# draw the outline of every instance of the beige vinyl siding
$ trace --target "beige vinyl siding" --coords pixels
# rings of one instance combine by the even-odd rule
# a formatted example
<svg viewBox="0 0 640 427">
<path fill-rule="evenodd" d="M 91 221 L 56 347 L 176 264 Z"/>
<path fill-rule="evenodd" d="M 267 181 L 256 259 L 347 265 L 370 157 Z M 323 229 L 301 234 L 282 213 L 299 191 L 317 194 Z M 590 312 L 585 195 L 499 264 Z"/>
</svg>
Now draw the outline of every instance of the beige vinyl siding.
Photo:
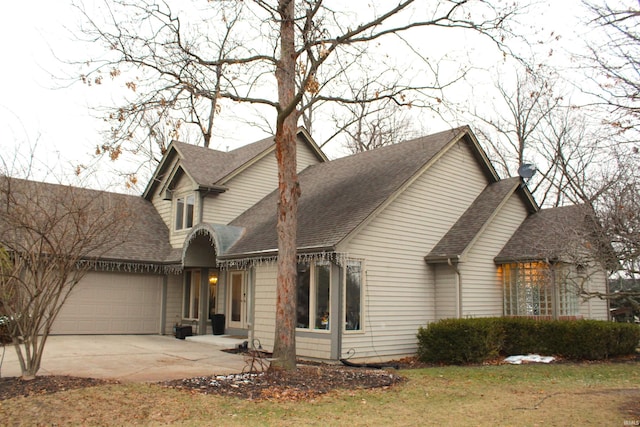
<svg viewBox="0 0 640 427">
<path fill-rule="evenodd" d="M 309 166 L 314 165 L 320 162 L 314 150 L 313 150 L 305 143 L 298 139 L 297 150 L 297 165 L 296 165 L 298 172 L 299 172 L 305 169 Z"/>
<path fill-rule="evenodd" d="M 228 189 L 224 193 L 210 195 L 204 198 L 203 222 L 219 224 L 227 224 L 272 191 L 277 187 L 277 166 L 274 152 L 272 152 L 255 163 L 240 174 L 224 184 Z"/>
<path fill-rule="evenodd" d="M 160 192 L 164 186 L 162 185 L 156 185 L 156 192 L 152 196 L 151 201 L 158 213 L 169 229 L 171 228 L 172 224 L 172 208 L 173 204 L 171 200 L 164 200 L 164 194 L 160 194 Z M 170 166 L 169 164 L 168 170 L 172 170 L 175 160 Z M 166 175 L 163 180 L 167 179 Z"/>
<path fill-rule="evenodd" d="M 435 303 L 435 291 L 433 269 L 425 263 L 424 257 L 442 237 L 486 186 L 488 182 L 466 144 L 459 143 L 452 148 L 352 239 L 348 246 L 340 249 L 355 258 L 365 259 L 365 299 L 364 328 L 362 333 L 345 333 L 342 347 L 343 355 L 350 349 L 354 349 L 356 358 L 385 358 L 415 353 L 416 347 L 416 335 L 418 328 L 437 318 Z"/>
<path fill-rule="evenodd" d="M 436 320 L 448 318 L 455 318 L 458 316 L 457 311 L 458 291 L 457 293 L 457 275 L 453 267 L 446 264 L 438 264 L 433 266 L 435 273 L 435 315 Z"/>
<path fill-rule="evenodd" d="M 272 351 L 274 343 L 276 304 L 276 294 L 277 268 L 275 263 L 264 263 L 259 265 L 255 269 L 255 281 L 254 296 L 255 300 L 254 309 L 254 323 L 253 328 L 254 334 L 253 338 L 257 338 L 260 342 L 263 348 Z"/>
<path fill-rule="evenodd" d="M 596 298 L 592 298 L 580 303 L 580 314 L 586 318 L 598 320 L 609 320 L 609 309 L 607 301 Z M 597 270 L 593 269 L 587 273 L 589 280 L 586 290 L 590 292 L 600 292 L 605 293 L 607 292 L 606 275 L 604 271 L 600 269 Z"/>
<path fill-rule="evenodd" d="M 273 351 L 275 330 L 276 297 L 277 268 L 276 263 L 265 263 L 258 265 L 255 269 L 255 293 L 254 316 L 254 333 L 253 337 L 258 339 L 263 348 L 268 351 Z M 299 334 L 296 338 L 296 350 L 297 355 L 302 357 L 330 359 L 330 338 L 328 334 L 317 333 L 318 337 Z"/>
<path fill-rule="evenodd" d="M 165 330 L 165 334 L 169 335 L 173 333 L 173 328 L 176 323 L 180 323 L 182 317 L 183 291 L 183 274 L 178 275 L 168 275 L 167 282 L 166 307 Z"/>
<path fill-rule="evenodd" d="M 296 337 L 296 354 L 301 357 L 315 358 L 320 359 L 331 359 L 331 345 L 330 338 L 327 333 L 326 336 L 317 338 L 308 336 L 303 337 L 299 336 Z M 322 335 L 318 333 L 317 335 Z"/>
<path fill-rule="evenodd" d="M 527 211 L 523 202 L 516 194 L 512 194 L 471 247 L 459 267 L 461 273 L 462 305 L 462 317 L 478 317 L 503 316 L 503 296 L 502 281 L 498 274 L 498 269 L 494 262 L 496 256 L 527 216 Z"/>
<path fill-rule="evenodd" d="M 277 188 L 278 184 L 277 162 L 274 150 L 223 185 L 229 189 L 223 193 L 209 196 L 204 199 L 203 222 L 219 224 L 227 224 L 246 210 Z M 297 167 L 299 171 L 319 161 L 305 143 L 298 142 L 297 151 Z"/>
<path fill-rule="evenodd" d="M 158 194 L 152 198 L 152 203 L 163 221 L 167 226 L 167 228 L 170 228 L 172 223 L 172 200 L 163 200 Z"/>
</svg>

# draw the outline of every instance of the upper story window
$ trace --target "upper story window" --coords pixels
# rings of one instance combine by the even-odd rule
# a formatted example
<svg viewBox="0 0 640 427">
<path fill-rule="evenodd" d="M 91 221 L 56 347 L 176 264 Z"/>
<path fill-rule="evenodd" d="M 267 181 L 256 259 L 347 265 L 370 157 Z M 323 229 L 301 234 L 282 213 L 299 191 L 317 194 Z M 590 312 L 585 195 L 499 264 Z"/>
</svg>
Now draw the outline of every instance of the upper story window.
<svg viewBox="0 0 640 427">
<path fill-rule="evenodd" d="M 193 194 L 178 198 L 176 200 L 175 230 L 180 230 L 190 228 L 193 226 L 194 218 L 194 214 L 195 196 Z"/>
</svg>

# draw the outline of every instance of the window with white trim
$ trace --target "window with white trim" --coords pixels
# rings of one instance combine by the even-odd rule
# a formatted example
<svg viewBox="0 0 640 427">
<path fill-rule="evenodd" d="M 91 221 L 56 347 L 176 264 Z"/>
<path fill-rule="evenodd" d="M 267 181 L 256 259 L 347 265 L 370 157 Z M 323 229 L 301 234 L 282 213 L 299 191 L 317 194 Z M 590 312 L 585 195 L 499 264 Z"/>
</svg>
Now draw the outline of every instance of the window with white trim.
<svg viewBox="0 0 640 427">
<path fill-rule="evenodd" d="M 192 194 L 182 197 L 176 199 L 175 224 L 175 229 L 178 230 L 187 229 L 192 227 L 194 222 L 194 216 L 195 196 Z"/>
<path fill-rule="evenodd" d="M 297 284 L 297 320 L 296 324 L 297 328 L 320 330 L 330 330 L 330 304 L 331 270 L 331 263 L 327 261 L 319 261 L 312 262 L 298 263 Z"/>
<path fill-rule="evenodd" d="M 201 274 L 200 270 L 187 270 L 184 272 L 183 303 L 183 311 L 182 315 L 184 319 L 192 319 L 197 320 L 199 317 L 200 290 Z"/>
<path fill-rule="evenodd" d="M 355 260 L 348 260 L 345 271 L 346 276 L 344 281 L 345 285 L 344 293 L 345 297 L 345 331 L 357 331 L 361 330 L 362 308 L 362 262 Z"/>
<path fill-rule="evenodd" d="M 515 316 L 544 316 L 549 317 L 554 315 L 565 316 L 579 315 L 578 294 L 572 285 L 568 273 L 568 269 L 558 265 L 551 266 L 543 262 L 528 262 L 526 263 L 517 263 L 505 264 L 501 266 L 502 271 L 504 295 L 504 314 Z"/>
</svg>

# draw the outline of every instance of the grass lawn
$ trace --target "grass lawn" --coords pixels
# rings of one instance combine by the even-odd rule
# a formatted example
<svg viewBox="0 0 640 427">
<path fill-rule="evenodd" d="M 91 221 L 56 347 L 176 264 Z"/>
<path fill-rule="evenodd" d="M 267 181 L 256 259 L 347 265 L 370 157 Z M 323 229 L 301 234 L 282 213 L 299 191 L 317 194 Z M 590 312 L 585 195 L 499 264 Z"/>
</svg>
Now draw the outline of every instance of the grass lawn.
<svg viewBox="0 0 640 427">
<path fill-rule="evenodd" d="M 0 402 L 0 425 L 210 425 L 233 426 L 458 426 L 611 426 L 640 425 L 640 371 L 638 363 L 592 363 L 594 364 L 506 365 L 463 367 L 439 367 L 399 371 L 408 379 L 405 383 L 387 390 L 336 391 L 308 402 L 266 401 L 257 402 L 163 388 L 153 384 L 132 384 L 108 385 L 25 398 L 15 398 Z"/>
</svg>

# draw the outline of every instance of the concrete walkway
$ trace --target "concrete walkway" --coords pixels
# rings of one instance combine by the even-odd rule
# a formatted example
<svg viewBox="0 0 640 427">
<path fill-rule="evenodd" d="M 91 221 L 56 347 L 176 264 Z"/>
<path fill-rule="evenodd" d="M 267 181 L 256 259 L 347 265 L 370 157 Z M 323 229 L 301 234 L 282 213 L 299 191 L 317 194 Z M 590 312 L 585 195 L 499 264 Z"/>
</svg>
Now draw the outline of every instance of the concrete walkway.
<svg viewBox="0 0 640 427">
<path fill-rule="evenodd" d="M 189 337 L 185 340 L 180 340 L 170 336 L 149 335 L 89 336 L 50 336 L 46 342 L 41 368 L 37 375 L 65 375 L 139 382 L 152 382 L 209 375 L 240 373 L 245 366 L 244 356 L 238 354 L 232 354 L 221 350 L 234 348 L 245 340 L 232 337 L 208 335 Z M 15 349 L 11 345 L 4 347 L 4 359 L 0 367 L 0 376 L 6 377 L 20 376 L 21 372 Z M 0 346 L 0 358 L 3 350 Z"/>
</svg>

